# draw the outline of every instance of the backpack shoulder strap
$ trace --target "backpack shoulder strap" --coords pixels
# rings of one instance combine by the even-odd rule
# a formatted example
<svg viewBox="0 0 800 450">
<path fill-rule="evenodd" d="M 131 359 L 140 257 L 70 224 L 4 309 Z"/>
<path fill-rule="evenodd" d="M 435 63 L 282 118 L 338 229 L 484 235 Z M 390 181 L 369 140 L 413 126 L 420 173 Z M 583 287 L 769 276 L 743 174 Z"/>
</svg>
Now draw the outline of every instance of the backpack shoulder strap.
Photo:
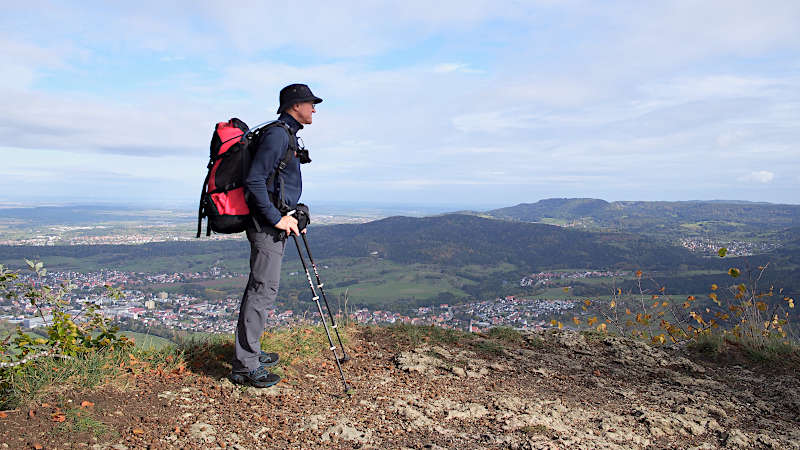
<svg viewBox="0 0 800 450">
<path fill-rule="evenodd" d="M 282 174 L 288 165 L 289 161 L 293 158 L 297 149 L 297 144 L 294 138 L 294 134 L 288 126 L 288 125 L 281 121 L 277 120 L 266 127 L 278 126 L 286 130 L 288 137 L 288 143 L 287 148 L 276 169 L 271 174 L 267 182 L 267 186 L 273 186 L 275 181 L 276 176 L 278 176 L 280 185 L 279 186 L 278 198 L 279 204 L 275 206 L 281 210 L 288 209 L 284 199 L 283 186 L 283 178 Z"/>
</svg>

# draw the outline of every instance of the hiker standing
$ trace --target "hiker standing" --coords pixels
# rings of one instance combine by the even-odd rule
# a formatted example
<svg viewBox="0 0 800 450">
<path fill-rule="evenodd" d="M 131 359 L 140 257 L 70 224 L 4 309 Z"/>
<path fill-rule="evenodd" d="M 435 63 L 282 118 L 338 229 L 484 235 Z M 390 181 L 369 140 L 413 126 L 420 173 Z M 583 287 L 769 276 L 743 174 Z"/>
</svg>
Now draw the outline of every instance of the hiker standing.
<svg viewBox="0 0 800 450">
<path fill-rule="evenodd" d="M 256 143 L 251 167 L 245 182 L 249 207 L 255 223 L 247 227 L 246 233 L 251 249 L 249 278 L 241 301 L 235 337 L 235 348 L 231 381 L 235 383 L 264 387 L 272 386 L 280 380 L 279 376 L 270 372 L 268 368 L 278 364 L 278 354 L 261 352 L 260 338 L 265 328 L 267 308 L 273 304 L 278 292 L 281 264 L 287 237 L 292 234 L 299 235 L 298 221 L 287 213 L 298 205 L 302 189 L 301 162 L 310 162 L 306 154 L 297 154 L 298 146 L 296 134 L 305 125 L 311 124 L 316 104 L 322 102 L 321 98 L 315 96 L 306 84 L 293 84 L 281 89 L 279 96 L 278 120 L 287 126 L 274 126 L 267 129 Z"/>
</svg>

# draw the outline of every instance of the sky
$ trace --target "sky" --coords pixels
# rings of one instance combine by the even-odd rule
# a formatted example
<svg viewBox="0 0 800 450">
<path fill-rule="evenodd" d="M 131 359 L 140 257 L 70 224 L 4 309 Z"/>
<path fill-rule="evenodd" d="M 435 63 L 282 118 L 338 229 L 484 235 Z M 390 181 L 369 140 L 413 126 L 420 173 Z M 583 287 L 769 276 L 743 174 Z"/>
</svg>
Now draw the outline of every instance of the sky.
<svg viewBox="0 0 800 450">
<path fill-rule="evenodd" d="M 304 82 L 322 99 L 312 123 L 300 132 L 314 162 L 303 167 L 304 202 L 439 205 L 468 208 L 497 207 L 555 197 L 588 197 L 609 200 L 703 200 L 728 199 L 798 204 L 800 185 L 800 11 L 799 1 L 523 1 L 443 0 L 437 1 L 171 2 L 33 1 L 4 4 L 0 25 L 0 155 L 0 203 L 108 203 L 189 207 L 197 203 L 208 163 L 208 146 L 215 123 L 237 117 L 252 125 L 275 119 L 279 90 L 289 83 Z"/>
</svg>

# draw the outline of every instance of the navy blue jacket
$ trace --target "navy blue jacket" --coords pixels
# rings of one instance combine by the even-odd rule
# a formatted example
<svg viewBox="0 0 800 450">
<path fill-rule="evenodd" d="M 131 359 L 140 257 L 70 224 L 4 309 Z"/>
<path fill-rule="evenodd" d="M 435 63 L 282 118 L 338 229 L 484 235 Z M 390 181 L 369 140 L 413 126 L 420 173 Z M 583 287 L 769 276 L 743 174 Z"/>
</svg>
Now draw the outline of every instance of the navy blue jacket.
<svg viewBox="0 0 800 450">
<path fill-rule="evenodd" d="M 259 222 L 266 225 L 276 225 L 283 216 L 270 199 L 270 195 L 278 200 L 280 176 L 276 175 L 272 186 L 267 186 L 267 182 L 273 171 L 277 171 L 278 164 L 283 157 L 288 147 L 290 136 L 283 127 L 274 126 L 267 129 L 257 141 L 250 170 L 245 181 L 245 189 L 249 193 L 248 202 L 251 211 Z M 283 172 L 283 190 L 284 200 L 290 208 L 294 208 L 299 201 L 302 190 L 302 181 L 299 158 L 293 156 Z M 286 123 L 293 133 L 297 133 L 304 126 L 288 114 L 283 112 L 278 119 Z"/>
</svg>

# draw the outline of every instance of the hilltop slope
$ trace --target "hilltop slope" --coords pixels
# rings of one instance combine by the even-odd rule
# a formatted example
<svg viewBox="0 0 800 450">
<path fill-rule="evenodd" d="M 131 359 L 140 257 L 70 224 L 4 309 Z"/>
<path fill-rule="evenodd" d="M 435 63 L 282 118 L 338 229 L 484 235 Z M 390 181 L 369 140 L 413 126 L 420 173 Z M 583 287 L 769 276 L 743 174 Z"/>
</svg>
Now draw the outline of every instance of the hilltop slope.
<svg viewBox="0 0 800 450">
<path fill-rule="evenodd" d="M 96 448 L 140 448 L 149 444 L 154 448 L 483 448 L 737 448 L 756 447 L 795 448 L 800 440 L 800 375 L 794 371 L 760 371 L 739 366 L 718 366 L 690 360 L 683 355 L 651 348 L 641 342 L 594 334 L 585 335 L 569 331 L 531 333 L 502 340 L 463 334 L 436 332 L 420 338 L 421 328 L 357 328 L 349 343 L 353 360 L 344 367 L 356 394 L 344 396 L 332 365 L 323 357 L 292 366 L 287 381 L 266 390 L 240 389 L 222 378 L 226 367 L 213 360 L 198 365 L 194 373 L 131 378 L 127 385 L 110 385 L 92 392 L 60 392 L 0 420 L 0 440 L 15 448 L 42 444 L 60 448 L 83 443 L 96 444 Z M 93 403 L 80 412 L 98 424 L 90 430 L 65 427 L 51 420 L 53 408 L 76 406 L 85 400 Z"/>
</svg>

